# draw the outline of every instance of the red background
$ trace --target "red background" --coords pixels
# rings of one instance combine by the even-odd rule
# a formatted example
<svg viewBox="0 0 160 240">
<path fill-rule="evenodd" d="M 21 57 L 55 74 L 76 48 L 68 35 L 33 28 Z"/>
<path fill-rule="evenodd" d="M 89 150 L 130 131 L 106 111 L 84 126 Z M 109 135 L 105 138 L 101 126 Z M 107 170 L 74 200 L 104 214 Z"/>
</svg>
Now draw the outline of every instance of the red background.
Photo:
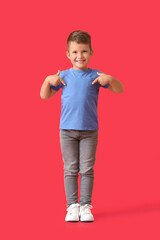
<svg viewBox="0 0 160 240">
<path fill-rule="evenodd" d="M 39 239 L 49 240 L 54 238 L 77 239 L 97 238 L 104 239 L 146 239 L 160 239 L 160 162 L 159 139 L 160 134 L 159 95 L 160 82 L 159 67 L 160 46 L 159 25 L 160 21 L 158 0 L 147 1 L 137 0 L 133 1 L 121 0 L 106 1 L 102 0 L 97 2 L 89 1 L 48 1 L 5 1 L 1 7 L 1 95 L 1 162 L 0 173 L 1 181 L 1 239 Z M 61 90 L 49 100 L 40 99 L 40 88 L 47 75 L 55 74 L 58 69 L 63 70 L 70 68 L 71 64 L 65 54 L 67 47 L 66 43 L 68 35 L 73 31 L 78 29 L 88 31 L 92 37 L 92 45 L 94 52 L 88 67 L 95 68 L 120 80 L 124 86 L 124 92 L 120 94 L 115 94 L 106 89 L 100 89 L 98 108 L 99 126 L 99 140 L 96 158 L 95 171 L 95 180 L 92 205 L 95 222 L 90 224 L 80 223 L 66 223 L 64 220 L 66 212 L 66 201 L 64 192 L 63 173 L 63 165 L 59 140 L 60 101 Z"/>
</svg>

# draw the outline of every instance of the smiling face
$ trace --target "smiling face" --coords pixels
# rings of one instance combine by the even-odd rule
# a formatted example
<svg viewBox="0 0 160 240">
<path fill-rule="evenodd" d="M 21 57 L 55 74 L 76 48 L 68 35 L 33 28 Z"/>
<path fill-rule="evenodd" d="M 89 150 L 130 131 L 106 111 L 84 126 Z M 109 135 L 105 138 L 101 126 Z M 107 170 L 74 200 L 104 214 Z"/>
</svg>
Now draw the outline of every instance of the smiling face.
<svg viewBox="0 0 160 240">
<path fill-rule="evenodd" d="M 91 51 L 88 44 L 78 43 L 74 41 L 71 41 L 69 47 L 69 53 L 68 51 L 66 52 L 67 56 L 71 61 L 71 62 L 73 65 L 73 69 L 78 70 L 87 70 L 87 64 L 88 64 L 93 53 L 93 50 Z"/>
</svg>

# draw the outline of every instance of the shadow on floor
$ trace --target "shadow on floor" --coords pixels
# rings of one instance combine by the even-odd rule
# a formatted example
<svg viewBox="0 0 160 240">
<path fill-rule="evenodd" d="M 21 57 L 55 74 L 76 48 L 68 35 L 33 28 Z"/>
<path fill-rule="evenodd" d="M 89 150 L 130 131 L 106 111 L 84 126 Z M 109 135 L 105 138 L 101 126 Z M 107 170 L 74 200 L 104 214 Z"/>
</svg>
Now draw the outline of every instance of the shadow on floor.
<svg viewBox="0 0 160 240">
<path fill-rule="evenodd" d="M 98 212 L 96 213 L 95 211 L 94 215 L 96 219 L 101 218 L 101 219 L 103 218 L 104 219 L 112 217 L 116 217 L 121 216 L 119 217 L 130 215 L 148 213 L 154 211 L 158 211 L 156 212 L 160 211 L 160 203 L 156 203 L 154 204 L 146 204 L 131 206 L 124 208 L 110 211 Z"/>
</svg>

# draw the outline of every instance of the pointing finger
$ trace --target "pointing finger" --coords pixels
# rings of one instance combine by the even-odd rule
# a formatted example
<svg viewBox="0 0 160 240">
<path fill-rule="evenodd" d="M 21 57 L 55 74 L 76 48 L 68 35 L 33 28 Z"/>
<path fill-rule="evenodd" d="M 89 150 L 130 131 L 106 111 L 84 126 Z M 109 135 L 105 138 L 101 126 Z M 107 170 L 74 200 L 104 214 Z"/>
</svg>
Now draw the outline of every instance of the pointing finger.
<svg viewBox="0 0 160 240">
<path fill-rule="evenodd" d="M 91 83 L 94 84 L 100 79 L 97 78 Z"/>
<path fill-rule="evenodd" d="M 59 78 L 62 84 L 65 85 L 66 85 L 64 81 L 60 78 Z"/>
<path fill-rule="evenodd" d="M 102 75 L 104 73 L 101 73 L 97 72 L 98 75 Z"/>
</svg>

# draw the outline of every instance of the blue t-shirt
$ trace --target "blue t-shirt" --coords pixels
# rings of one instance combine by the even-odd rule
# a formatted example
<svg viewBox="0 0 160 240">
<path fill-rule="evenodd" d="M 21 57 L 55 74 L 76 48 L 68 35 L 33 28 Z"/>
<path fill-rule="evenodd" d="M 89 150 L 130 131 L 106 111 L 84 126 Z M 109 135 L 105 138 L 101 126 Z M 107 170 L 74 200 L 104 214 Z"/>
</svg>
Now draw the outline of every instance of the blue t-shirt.
<svg viewBox="0 0 160 240">
<path fill-rule="evenodd" d="M 109 83 L 104 86 L 102 86 L 97 82 L 94 84 L 91 83 L 99 76 L 97 72 L 103 73 L 100 70 L 88 68 L 88 70 L 76 70 L 72 68 L 60 72 L 59 78 L 60 76 L 67 85 L 63 85 L 61 82 L 57 87 L 50 85 L 51 88 L 57 91 L 62 87 L 61 102 L 61 110 L 60 129 L 86 130 L 98 130 L 97 108 L 99 89 L 99 87 L 107 88 L 111 85 Z"/>
</svg>

